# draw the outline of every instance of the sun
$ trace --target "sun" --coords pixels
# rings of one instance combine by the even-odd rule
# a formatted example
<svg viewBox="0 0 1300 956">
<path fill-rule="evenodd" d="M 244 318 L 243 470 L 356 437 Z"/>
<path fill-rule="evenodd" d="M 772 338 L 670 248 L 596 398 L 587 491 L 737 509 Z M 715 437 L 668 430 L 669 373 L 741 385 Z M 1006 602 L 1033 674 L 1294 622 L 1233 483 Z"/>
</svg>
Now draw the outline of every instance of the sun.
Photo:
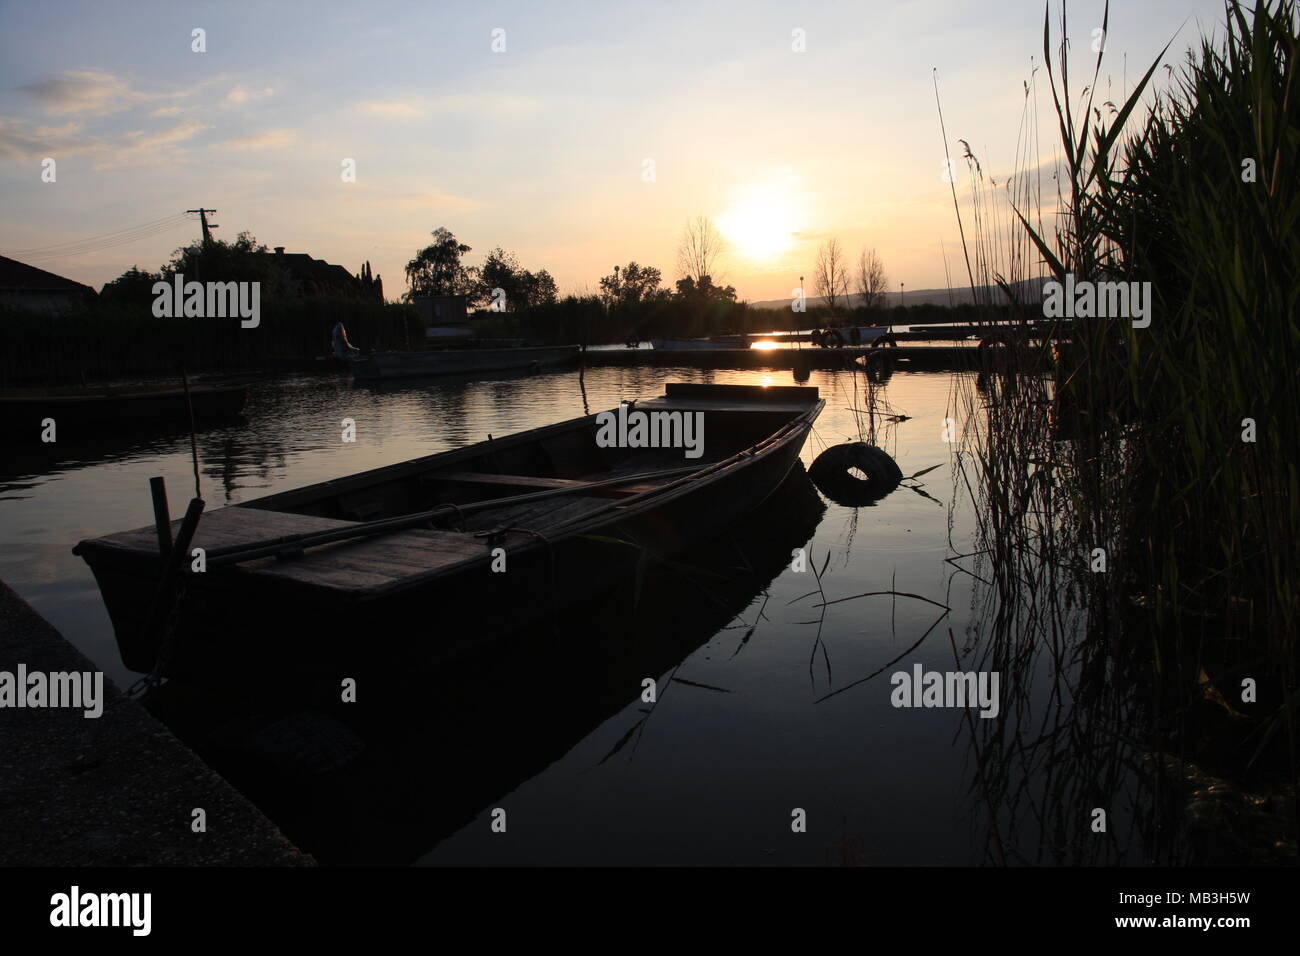
<svg viewBox="0 0 1300 956">
<path fill-rule="evenodd" d="M 797 181 L 792 177 L 780 180 L 753 184 L 736 189 L 728 208 L 716 219 L 719 230 L 737 256 L 757 262 L 771 262 L 792 248 L 799 221 L 801 204 L 797 192 Z"/>
</svg>

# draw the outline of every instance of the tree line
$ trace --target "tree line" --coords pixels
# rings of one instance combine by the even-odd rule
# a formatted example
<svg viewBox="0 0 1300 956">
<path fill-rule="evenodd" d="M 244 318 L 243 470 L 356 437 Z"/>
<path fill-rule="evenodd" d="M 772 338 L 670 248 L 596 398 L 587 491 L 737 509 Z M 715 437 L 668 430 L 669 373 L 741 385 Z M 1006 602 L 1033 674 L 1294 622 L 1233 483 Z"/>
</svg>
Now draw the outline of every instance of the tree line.
<svg viewBox="0 0 1300 956">
<path fill-rule="evenodd" d="M 494 311 L 522 311 L 557 303 L 560 299 L 556 283 L 546 268 L 535 272 L 523 268 L 515 255 L 498 246 L 489 251 L 481 266 L 465 265 L 464 256 L 473 250 L 443 225 L 432 232 L 433 241 L 418 252 L 405 266 L 408 288 L 403 300 L 410 302 L 422 295 L 464 295 L 471 310 L 497 305 Z M 720 234 L 708 218 L 700 216 L 687 224 L 679 246 L 678 265 L 681 276 L 672 289 L 662 287 L 663 275 L 659 268 L 631 261 L 625 265 L 615 265 L 611 273 L 600 278 L 598 299 L 606 309 L 644 302 L 673 300 L 713 302 L 738 301 L 734 286 L 716 284 L 714 276 L 724 246 Z"/>
</svg>

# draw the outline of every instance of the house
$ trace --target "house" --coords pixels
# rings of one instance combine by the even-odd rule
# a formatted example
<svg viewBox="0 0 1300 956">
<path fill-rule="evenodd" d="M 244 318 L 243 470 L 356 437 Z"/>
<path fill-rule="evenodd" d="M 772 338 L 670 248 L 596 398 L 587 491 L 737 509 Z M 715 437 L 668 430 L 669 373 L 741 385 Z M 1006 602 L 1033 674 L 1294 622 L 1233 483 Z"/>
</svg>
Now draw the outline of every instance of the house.
<svg viewBox="0 0 1300 956">
<path fill-rule="evenodd" d="M 272 259 L 284 272 L 299 294 L 306 296 L 325 295 L 360 296 L 382 300 L 382 278 L 371 276 L 369 263 L 364 263 L 360 276 L 354 276 L 342 266 L 331 264 L 302 253 L 285 253 L 285 247 L 275 247 Z"/>
<path fill-rule="evenodd" d="M 467 306 L 467 297 L 463 295 L 418 295 L 413 298 L 413 304 L 421 316 L 425 329 L 425 337 L 432 339 L 466 337 L 471 335 Z"/>
<path fill-rule="evenodd" d="M 93 288 L 15 260 L 0 256 L 0 307 L 18 308 L 49 313 L 61 312 L 81 304 L 95 301 L 97 294 Z"/>
</svg>

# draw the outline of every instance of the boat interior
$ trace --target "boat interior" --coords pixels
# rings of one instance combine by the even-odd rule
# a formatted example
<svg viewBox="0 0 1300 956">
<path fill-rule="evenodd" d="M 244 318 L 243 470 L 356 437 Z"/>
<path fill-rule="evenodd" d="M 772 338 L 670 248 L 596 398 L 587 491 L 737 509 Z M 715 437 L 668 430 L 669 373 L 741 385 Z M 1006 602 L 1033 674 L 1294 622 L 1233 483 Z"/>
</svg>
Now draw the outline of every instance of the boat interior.
<svg viewBox="0 0 1300 956">
<path fill-rule="evenodd" d="M 768 439 L 818 401 L 816 388 L 801 388 L 796 399 L 743 400 L 748 394 L 716 392 L 675 393 L 671 385 L 669 395 L 633 405 L 632 410 L 703 412 L 702 455 L 687 459 L 682 448 L 601 447 L 597 442 L 597 419 L 591 416 L 252 501 L 240 506 L 358 523 L 393 518 L 451 504 L 445 520 L 435 521 L 435 526 L 451 530 L 477 531 L 504 525 L 540 528 L 567 523 L 616 501 L 656 489 L 701 468 L 729 458 Z M 505 500 L 499 508 L 481 507 L 484 503 L 546 492 L 545 497 L 519 501 Z M 700 390 L 729 387 L 697 386 Z M 462 513 L 458 509 L 479 506 Z"/>
</svg>

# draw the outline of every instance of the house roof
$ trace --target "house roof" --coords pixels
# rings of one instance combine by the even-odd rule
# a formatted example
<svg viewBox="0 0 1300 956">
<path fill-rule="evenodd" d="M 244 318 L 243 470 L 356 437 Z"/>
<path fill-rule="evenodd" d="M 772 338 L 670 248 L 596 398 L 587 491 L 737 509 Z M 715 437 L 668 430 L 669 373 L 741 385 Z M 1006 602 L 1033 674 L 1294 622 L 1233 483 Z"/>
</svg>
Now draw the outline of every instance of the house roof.
<svg viewBox="0 0 1300 956">
<path fill-rule="evenodd" d="M 292 278 L 302 281 L 312 281 L 325 284 L 355 285 L 358 280 L 344 267 L 316 259 L 305 253 L 286 253 L 277 251 L 268 254 L 289 273 Z"/>
<path fill-rule="evenodd" d="M 88 286 L 15 260 L 0 256 L 0 291 L 9 292 L 59 292 L 96 295 L 95 290 Z"/>
</svg>

